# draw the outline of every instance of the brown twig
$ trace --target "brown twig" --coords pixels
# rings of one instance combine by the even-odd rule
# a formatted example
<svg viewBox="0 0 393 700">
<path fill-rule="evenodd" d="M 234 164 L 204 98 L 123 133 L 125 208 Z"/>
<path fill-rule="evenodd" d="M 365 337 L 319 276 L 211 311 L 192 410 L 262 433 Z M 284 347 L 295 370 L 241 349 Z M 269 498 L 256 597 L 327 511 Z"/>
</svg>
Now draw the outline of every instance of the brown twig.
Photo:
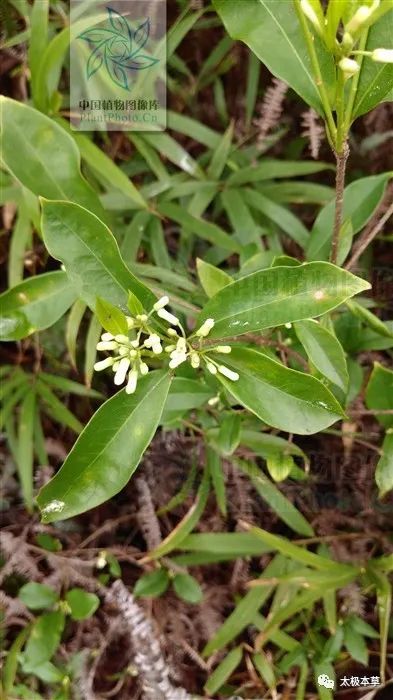
<svg viewBox="0 0 393 700">
<path fill-rule="evenodd" d="M 334 225 L 330 261 L 335 265 L 337 262 L 340 234 L 342 224 L 345 181 L 346 166 L 349 154 L 349 149 L 348 144 L 344 144 L 342 152 L 336 154 L 336 161 L 337 165 L 336 176 L 336 191 L 335 210 Z"/>
<path fill-rule="evenodd" d="M 346 271 L 354 267 L 359 258 L 374 239 L 383 228 L 385 224 L 393 214 L 393 200 L 384 215 L 378 220 L 376 224 L 366 229 L 360 238 L 349 261 L 345 266 Z M 391 195 L 391 191 L 389 191 L 389 199 Z M 383 200 L 383 204 L 385 204 L 386 200 Z"/>
</svg>

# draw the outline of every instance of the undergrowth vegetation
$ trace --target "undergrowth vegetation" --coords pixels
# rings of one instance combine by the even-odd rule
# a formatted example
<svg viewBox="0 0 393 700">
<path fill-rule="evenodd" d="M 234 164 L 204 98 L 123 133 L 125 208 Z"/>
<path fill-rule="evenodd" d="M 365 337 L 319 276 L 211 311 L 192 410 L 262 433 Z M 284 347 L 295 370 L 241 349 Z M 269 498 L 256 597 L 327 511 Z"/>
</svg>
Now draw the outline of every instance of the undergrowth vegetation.
<svg viewBox="0 0 393 700">
<path fill-rule="evenodd" d="M 68 47 L 73 33 L 66 1 L 7 0 L 2 7 L 1 186 L 1 348 L 2 512 L 5 525 L 0 542 L 2 698 L 186 700 L 186 698 L 357 699 L 382 687 L 390 694 L 393 662 L 392 593 L 393 386 L 392 255 L 392 176 L 393 0 L 214 0 L 210 3 L 168 0 L 167 64 L 168 128 L 164 131 L 75 131 L 71 126 Z"/>
</svg>

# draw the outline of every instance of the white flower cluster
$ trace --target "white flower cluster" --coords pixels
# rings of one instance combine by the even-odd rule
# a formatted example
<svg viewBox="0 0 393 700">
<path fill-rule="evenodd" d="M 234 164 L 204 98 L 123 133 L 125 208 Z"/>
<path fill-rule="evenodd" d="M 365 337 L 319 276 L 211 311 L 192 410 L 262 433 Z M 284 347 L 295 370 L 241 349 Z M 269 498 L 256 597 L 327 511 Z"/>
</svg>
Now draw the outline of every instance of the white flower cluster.
<svg viewBox="0 0 393 700">
<path fill-rule="evenodd" d="M 114 335 L 108 332 L 103 333 L 97 347 L 98 351 L 112 352 L 112 355 L 96 363 L 93 369 L 100 371 L 111 367 L 114 372 L 114 384 L 121 386 L 127 379 L 126 393 L 131 394 L 135 393 L 139 375 L 146 375 L 149 371 L 149 367 L 145 360 L 166 353 L 170 355 L 169 368 L 173 370 L 188 360 L 194 369 L 198 369 L 204 363 L 208 371 L 212 374 L 220 373 L 232 381 L 239 380 L 239 375 L 235 372 L 211 358 L 208 353 L 213 351 L 220 354 L 230 354 L 231 346 L 223 345 L 207 348 L 203 348 L 203 339 L 207 337 L 214 326 L 214 319 L 206 319 L 200 328 L 188 339 L 178 318 L 168 311 L 165 307 L 170 303 L 168 296 L 163 296 L 154 305 L 151 311 L 147 314 L 139 314 L 134 317 L 127 317 L 127 324 L 131 336 L 120 334 Z M 166 330 L 166 337 L 161 337 L 151 325 L 151 318 L 154 313 L 162 320 L 171 325 Z M 172 341 L 163 347 L 163 343 Z"/>
</svg>

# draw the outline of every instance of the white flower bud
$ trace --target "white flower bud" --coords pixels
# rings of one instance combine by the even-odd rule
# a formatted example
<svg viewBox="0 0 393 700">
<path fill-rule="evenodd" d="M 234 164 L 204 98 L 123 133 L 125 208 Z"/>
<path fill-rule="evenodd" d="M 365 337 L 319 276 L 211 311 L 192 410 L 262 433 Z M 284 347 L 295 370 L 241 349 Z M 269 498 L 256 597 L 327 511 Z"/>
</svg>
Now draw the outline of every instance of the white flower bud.
<svg viewBox="0 0 393 700">
<path fill-rule="evenodd" d="M 215 396 L 208 400 L 208 405 L 212 407 L 217 405 L 218 404 L 220 400 L 219 396 Z"/>
<path fill-rule="evenodd" d="M 385 63 L 393 63 L 393 49 L 386 49 L 380 48 L 374 50 L 371 55 L 371 58 L 373 61 Z"/>
<path fill-rule="evenodd" d="M 238 381 L 239 379 L 239 374 L 222 365 L 218 366 L 218 370 L 222 375 L 226 377 L 232 381 Z"/>
<path fill-rule="evenodd" d="M 119 360 L 115 362 L 114 363 L 112 367 L 113 372 L 116 372 L 119 367 L 120 363 L 120 360 Z"/>
<path fill-rule="evenodd" d="M 169 336 L 173 337 L 178 336 L 178 334 L 176 330 L 172 328 L 168 328 L 167 331 L 166 331 Z"/>
<path fill-rule="evenodd" d="M 210 362 L 207 362 L 207 368 L 210 373 L 214 375 L 218 374 L 217 373 L 217 369 L 215 365 Z"/>
<path fill-rule="evenodd" d="M 97 350 L 100 351 L 106 351 L 115 350 L 118 346 L 117 342 L 115 341 L 102 341 L 97 344 Z"/>
<path fill-rule="evenodd" d="M 362 5 L 357 10 L 351 19 L 346 26 L 346 30 L 352 34 L 358 31 L 361 27 L 369 18 L 373 11 L 373 8 L 368 6 Z"/>
<path fill-rule="evenodd" d="M 186 342 L 186 341 L 182 336 L 177 342 L 176 346 L 176 350 L 179 352 L 185 352 L 187 347 Z"/>
<path fill-rule="evenodd" d="M 232 349 L 231 346 L 225 345 L 223 346 L 218 346 L 215 348 L 214 349 L 215 352 L 223 354 L 230 354 Z"/>
<path fill-rule="evenodd" d="M 156 313 L 162 319 L 173 325 L 179 325 L 180 323 L 179 319 L 165 309 L 163 308 Z"/>
<path fill-rule="evenodd" d="M 355 60 L 348 58 L 342 58 L 338 65 L 343 72 L 345 79 L 347 79 L 353 76 L 359 72 L 359 64 Z"/>
<path fill-rule="evenodd" d="M 164 307 L 169 303 L 169 297 L 167 296 L 163 296 L 153 305 L 153 309 L 156 311 L 158 311 Z"/>
<path fill-rule="evenodd" d="M 101 552 L 100 552 L 96 560 L 96 568 L 101 569 L 105 568 L 105 567 L 107 563 L 106 557 L 106 553 L 107 552 L 103 551 Z"/>
<path fill-rule="evenodd" d="M 130 330 L 134 328 L 135 327 L 135 323 L 134 319 L 130 317 L 126 317 L 127 325 L 128 329 Z"/>
<path fill-rule="evenodd" d="M 125 390 L 127 394 L 132 394 L 135 392 L 137 385 L 138 378 L 138 374 L 137 370 L 134 369 L 129 372 L 127 385 Z"/>
<path fill-rule="evenodd" d="M 210 332 L 214 326 L 215 324 L 214 319 L 210 318 L 208 318 L 196 332 L 196 336 L 201 337 L 207 337 Z"/>
<path fill-rule="evenodd" d="M 114 364 L 114 359 L 113 357 L 109 357 L 105 359 L 94 364 L 94 370 L 97 371 L 101 371 L 106 369 L 110 367 Z"/>
<path fill-rule="evenodd" d="M 147 321 L 148 320 L 148 316 L 145 314 L 138 314 L 136 317 L 136 319 L 143 323 Z"/>
<path fill-rule="evenodd" d="M 175 345 L 168 345 L 166 346 L 165 347 L 165 352 L 170 353 L 177 349 Z"/>
<path fill-rule="evenodd" d="M 140 362 L 139 369 L 141 375 L 145 375 L 148 374 L 149 370 L 149 368 L 147 364 L 143 362 Z"/>
<path fill-rule="evenodd" d="M 192 352 L 190 355 L 191 366 L 195 369 L 198 369 L 200 366 L 200 357 L 197 352 Z"/>
<path fill-rule="evenodd" d="M 118 354 L 122 357 L 123 356 L 129 355 L 130 351 L 129 348 L 123 345 L 121 346 L 120 346 L 118 350 Z"/>
<path fill-rule="evenodd" d="M 124 383 L 128 369 L 130 365 L 130 361 L 129 359 L 125 357 L 120 360 L 119 365 L 114 378 L 114 384 L 116 385 L 120 385 Z"/>
<path fill-rule="evenodd" d="M 101 335 L 101 340 L 106 342 L 114 339 L 114 337 L 111 333 L 107 332 L 106 332 Z"/>
<path fill-rule="evenodd" d="M 131 347 L 135 348 L 135 349 L 139 347 L 139 341 L 137 340 L 132 340 L 134 341 L 130 341 L 130 343 Z"/>
<path fill-rule="evenodd" d="M 309 20 L 314 26 L 321 35 L 322 30 L 317 14 L 309 1 L 310 0 L 301 0 L 301 8 L 303 12 Z"/>
<path fill-rule="evenodd" d="M 129 343 L 129 339 L 128 336 L 121 334 L 119 334 L 115 336 L 115 339 L 117 341 L 115 342 L 128 344 Z"/>
</svg>

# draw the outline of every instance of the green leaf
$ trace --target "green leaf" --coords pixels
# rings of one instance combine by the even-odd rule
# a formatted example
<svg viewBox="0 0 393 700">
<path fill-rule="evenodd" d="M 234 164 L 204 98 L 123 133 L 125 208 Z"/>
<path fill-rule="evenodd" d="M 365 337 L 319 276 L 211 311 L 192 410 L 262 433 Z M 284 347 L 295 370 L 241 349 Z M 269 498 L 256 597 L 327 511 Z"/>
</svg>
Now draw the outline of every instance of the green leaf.
<svg viewBox="0 0 393 700">
<path fill-rule="evenodd" d="M 181 377 L 174 377 L 170 389 L 164 409 L 161 422 L 166 423 L 181 415 L 187 411 L 198 408 L 207 403 L 209 399 L 213 397 L 214 393 L 210 387 L 198 380 Z"/>
<path fill-rule="evenodd" d="M 102 396 L 100 393 L 72 380 L 67 379 L 67 378 L 51 374 L 41 371 L 39 377 L 39 379 L 48 384 L 57 390 L 64 393 L 70 393 L 79 396 L 84 396 L 92 398 L 101 398 Z"/>
<path fill-rule="evenodd" d="M 8 650 L 3 669 L 3 684 L 2 688 L 6 693 L 11 691 L 14 685 L 18 668 L 18 665 L 20 657 L 20 653 L 30 632 L 30 626 L 26 625 L 17 635 Z"/>
<path fill-rule="evenodd" d="M 389 491 L 393 490 L 393 431 L 389 430 L 385 437 L 382 446 L 382 455 L 380 458 L 376 468 L 375 477 L 376 482 L 379 489 L 379 497 L 381 498 L 385 496 Z"/>
<path fill-rule="evenodd" d="M 309 359 L 319 372 L 326 377 L 334 384 L 346 392 L 349 379 L 345 355 L 342 347 L 336 337 L 317 322 L 312 320 L 304 320 L 294 324 L 295 331 L 306 352 Z"/>
<path fill-rule="evenodd" d="M 205 692 L 209 694 L 215 694 L 228 679 L 240 663 L 242 659 L 243 653 L 242 648 L 239 646 L 231 650 L 210 676 L 204 687 Z"/>
<path fill-rule="evenodd" d="M 275 688 L 277 683 L 272 665 L 263 652 L 253 655 L 252 659 L 255 667 L 263 680 L 267 686 L 271 689 Z"/>
<path fill-rule="evenodd" d="M 271 508 L 278 516 L 285 523 L 298 534 L 310 537 L 314 536 L 314 531 L 309 523 L 291 501 L 284 496 L 281 492 L 259 468 L 251 462 L 245 462 L 237 459 L 236 464 L 251 480 L 254 487 L 257 491 L 262 499 L 268 503 Z"/>
<path fill-rule="evenodd" d="M 60 470 L 51 481 L 42 488 L 38 495 L 37 500 L 45 523 L 64 519 L 86 511 L 106 501 L 122 489 L 136 469 L 143 454 L 150 442 L 158 425 L 169 388 L 171 379 L 168 374 L 160 371 L 154 371 L 139 379 L 137 391 L 132 395 L 127 395 L 123 389 L 99 408 L 78 439 Z"/>
<path fill-rule="evenodd" d="M 206 461 L 210 474 L 215 494 L 218 507 L 223 516 L 226 517 L 227 511 L 225 484 L 225 479 L 220 455 L 214 450 L 206 446 Z"/>
<path fill-rule="evenodd" d="M 303 249 L 307 246 L 310 236 L 308 231 L 300 219 L 293 214 L 290 210 L 280 204 L 278 204 L 262 194 L 251 189 L 245 189 L 246 199 L 252 208 L 260 212 L 265 216 L 272 221 L 291 238 L 299 244 Z"/>
<path fill-rule="evenodd" d="M 147 143 L 186 173 L 198 179 L 204 179 L 204 174 L 199 165 L 177 141 L 167 133 L 161 132 L 157 132 L 153 134 L 149 134 L 145 132 L 139 136 L 143 141 Z"/>
<path fill-rule="evenodd" d="M 360 75 L 356 93 L 356 97 L 352 115 L 352 120 L 368 112 L 385 99 L 389 99 L 389 94 L 393 87 L 393 65 L 390 63 L 379 63 L 372 61 L 369 57 L 364 57 L 362 63 Z M 393 34 L 392 30 L 393 20 L 393 8 L 388 13 L 383 15 L 369 30 L 365 51 L 372 51 L 377 48 L 393 49 Z"/>
<path fill-rule="evenodd" d="M 279 452 L 268 457 L 266 461 L 268 471 L 270 475 L 275 482 L 280 482 L 285 480 L 289 475 L 295 464 L 292 456 L 281 453 L 283 452 Z"/>
<path fill-rule="evenodd" d="M 64 264 L 70 279 L 80 297 L 82 297 L 94 311 L 97 295 L 126 311 L 128 290 L 133 291 L 145 308 L 150 309 L 156 300 L 154 294 L 131 273 L 122 259 L 115 239 L 105 224 L 93 214 L 77 204 L 67 202 L 42 200 L 42 229 L 45 242 L 50 254 Z"/>
<path fill-rule="evenodd" d="M 343 222 L 350 222 L 353 236 L 367 224 L 382 199 L 388 182 L 391 177 L 391 173 L 383 173 L 379 175 L 362 178 L 353 182 L 344 189 Z M 331 200 L 320 212 L 314 224 L 306 251 L 308 260 L 327 260 L 329 256 L 334 223 L 335 201 Z"/>
<path fill-rule="evenodd" d="M 199 280 L 206 294 L 210 298 L 213 296 L 224 287 L 233 282 L 233 279 L 224 271 L 197 257 L 196 266 L 197 264 L 197 272 Z"/>
<path fill-rule="evenodd" d="M 33 476 L 34 444 L 33 440 L 34 434 L 35 409 L 36 401 L 36 396 L 35 391 L 31 390 L 27 392 L 22 401 L 20 410 L 18 432 L 17 460 L 18 472 L 21 484 L 22 495 L 28 510 L 31 511 L 33 503 Z"/>
<path fill-rule="evenodd" d="M 363 636 L 351 627 L 346 625 L 344 629 L 344 643 L 347 650 L 352 658 L 356 661 L 366 666 L 368 662 L 368 650 Z"/>
<path fill-rule="evenodd" d="M 279 3 L 275 0 L 250 0 L 240 3 L 236 0 L 214 0 L 213 5 L 221 17 L 230 36 L 245 42 L 274 75 L 287 83 L 310 105 L 322 115 L 323 110 L 313 74 L 306 42 L 297 17 L 294 4 L 289 2 Z M 324 83 L 328 86 L 334 86 L 334 65 L 333 56 L 327 52 L 317 37 L 315 37 L 315 44 Z"/>
<path fill-rule="evenodd" d="M 42 381 L 38 378 L 36 385 L 37 393 L 44 403 L 43 410 L 53 419 L 61 424 L 63 424 L 78 434 L 82 431 L 83 427 L 80 422 L 66 406 L 63 402 L 59 400 L 49 387 Z"/>
<path fill-rule="evenodd" d="M 58 595 L 56 591 L 50 587 L 46 585 L 34 582 L 29 582 L 23 586 L 19 591 L 18 596 L 27 607 L 32 610 L 38 610 L 43 608 L 50 607 L 58 600 Z"/>
<path fill-rule="evenodd" d="M 67 591 L 65 599 L 69 606 L 72 619 L 77 620 L 83 620 L 91 617 L 100 605 L 100 600 L 97 595 L 86 591 L 80 588 L 74 588 Z"/>
<path fill-rule="evenodd" d="M 144 575 L 139 578 L 134 588 L 134 596 L 139 597 L 157 597 L 165 593 L 169 585 L 169 578 L 167 570 L 163 568 L 160 568 L 152 572 Z"/>
<path fill-rule="evenodd" d="M 301 264 L 296 267 L 278 267 L 261 270 L 236 281 L 221 290 L 207 302 L 198 320 L 199 326 L 208 318 L 213 318 L 216 324 L 208 336 L 212 338 L 222 338 L 251 332 L 313 317 L 317 317 L 335 308 L 353 295 L 370 288 L 369 283 L 329 263 L 319 262 Z"/>
<path fill-rule="evenodd" d="M 207 240 L 214 245 L 216 245 L 232 252 L 240 252 L 240 244 L 232 237 L 215 224 L 190 214 L 184 209 L 180 205 L 169 202 L 160 202 L 157 208 L 160 214 L 173 220 L 191 232 L 203 239 Z"/>
<path fill-rule="evenodd" d="M 374 410 L 393 410 L 393 371 L 377 362 L 374 365 L 366 390 L 366 404 L 369 409 Z M 387 429 L 393 428 L 393 414 L 391 415 L 376 415 L 377 420 Z"/>
<path fill-rule="evenodd" d="M 60 271 L 46 273 L 27 279 L 0 295 L 1 318 L 0 325 L 0 340 L 5 341 L 19 340 L 37 331 L 43 330 L 51 326 L 63 315 L 76 299 L 76 292 L 65 273 Z"/>
<path fill-rule="evenodd" d="M 68 316 L 65 335 L 66 346 L 71 360 L 72 366 L 76 369 L 76 359 L 77 339 L 82 319 L 86 310 L 86 305 L 82 300 L 78 299 L 73 305 Z"/>
<path fill-rule="evenodd" d="M 331 392 L 315 377 L 290 369 L 260 352 L 241 346 L 234 346 L 231 353 L 226 360 L 226 365 L 239 374 L 239 381 L 233 381 L 218 373 L 217 377 L 229 392 L 243 405 L 254 413 L 265 423 L 281 430 L 303 435 L 312 434 L 324 429 L 344 417 L 343 410 Z"/>
<path fill-rule="evenodd" d="M 296 161 L 268 159 L 260 159 L 257 165 L 253 165 L 240 169 L 228 177 L 227 184 L 230 186 L 237 186 L 252 183 L 257 183 L 262 181 L 292 177 L 298 177 L 319 172 L 323 170 L 330 170 L 334 167 L 327 163 L 312 161 Z M 301 184 L 307 185 L 309 183 L 303 182 Z"/>
<path fill-rule="evenodd" d="M 220 426 L 218 434 L 215 441 L 215 445 L 219 452 L 224 456 L 231 456 L 238 446 L 240 441 L 241 418 L 239 414 L 237 414 L 232 412 L 221 416 Z"/>
<path fill-rule="evenodd" d="M 192 576 L 186 573 L 178 573 L 173 579 L 173 587 L 177 595 L 182 599 L 189 603 L 196 604 L 202 601 L 203 597 L 203 592 L 197 580 Z"/>
<path fill-rule="evenodd" d="M 370 328 L 383 337 L 393 338 L 393 333 L 391 329 L 374 314 L 368 309 L 357 302 L 351 300 L 347 301 L 347 305 L 352 314 L 357 317 L 362 321 Z"/>
<path fill-rule="evenodd" d="M 264 458 L 265 459 L 276 454 L 278 452 L 283 452 L 287 454 L 301 456 L 305 461 L 307 460 L 306 456 L 299 446 L 293 443 L 288 441 L 281 437 L 267 433 L 259 432 L 252 430 L 243 429 L 241 432 L 240 444 L 249 447 L 255 454 Z"/>
<path fill-rule="evenodd" d="M 34 669 L 47 661 L 49 661 L 55 652 L 59 645 L 65 622 L 64 613 L 59 610 L 58 611 L 46 613 L 37 618 L 31 629 L 31 632 L 25 648 L 23 669 L 27 673 L 34 673 Z"/>
<path fill-rule="evenodd" d="M 209 473 L 207 469 L 204 472 L 202 480 L 197 493 L 197 497 L 193 505 L 187 513 L 171 532 L 144 560 L 147 561 L 159 558 L 166 555 L 171 551 L 179 546 L 182 542 L 191 532 L 195 526 L 199 521 L 202 514 L 205 508 L 209 494 L 210 486 Z"/>
<path fill-rule="evenodd" d="M 128 329 L 127 320 L 123 312 L 115 306 L 109 302 L 97 297 L 96 308 L 96 313 L 101 326 L 107 331 L 113 335 L 121 334 L 126 335 L 128 334 Z"/>
<path fill-rule="evenodd" d="M 80 170 L 80 154 L 72 138 L 55 122 L 40 112 L 20 102 L 0 96 L 0 111 L 2 119 L 1 136 L 2 158 L 8 170 L 27 188 L 35 194 L 49 199 L 70 200 L 82 205 L 105 220 L 105 213 L 97 195 L 82 176 Z"/>
</svg>

